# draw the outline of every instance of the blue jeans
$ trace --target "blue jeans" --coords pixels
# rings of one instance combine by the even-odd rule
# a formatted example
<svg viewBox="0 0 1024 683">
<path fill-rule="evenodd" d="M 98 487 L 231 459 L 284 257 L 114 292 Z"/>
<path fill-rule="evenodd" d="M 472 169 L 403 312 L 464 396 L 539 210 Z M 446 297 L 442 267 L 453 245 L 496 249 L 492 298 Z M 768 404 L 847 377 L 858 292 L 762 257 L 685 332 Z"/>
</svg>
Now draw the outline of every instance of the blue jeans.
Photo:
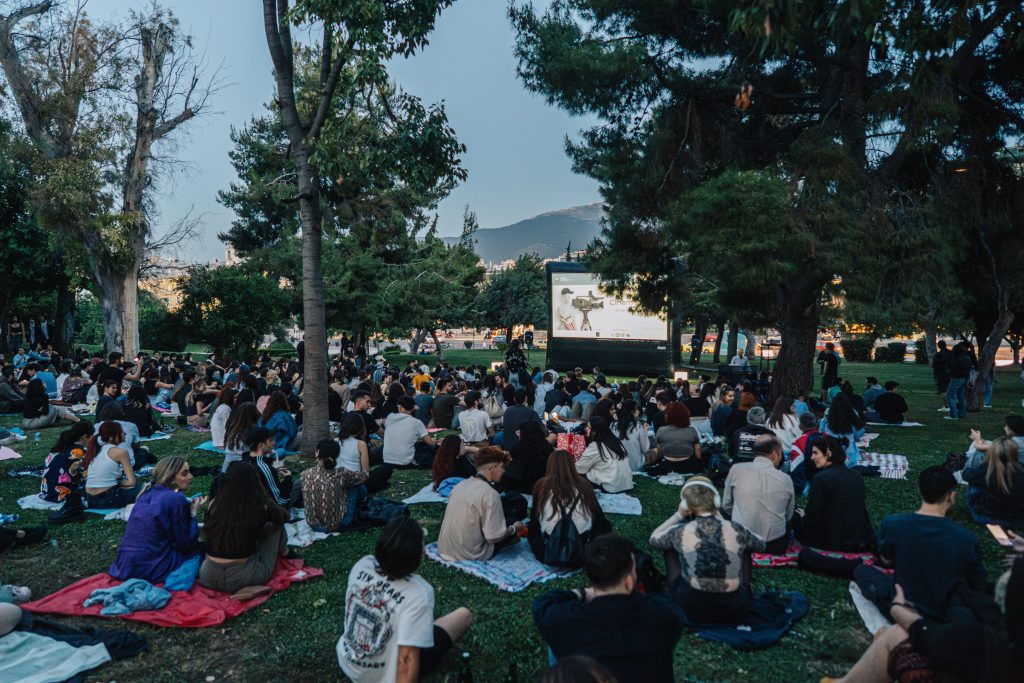
<svg viewBox="0 0 1024 683">
<path fill-rule="evenodd" d="M 355 512 L 359 504 L 367 498 L 367 488 L 365 484 L 357 486 L 349 487 L 347 492 L 348 496 L 348 504 L 346 512 L 340 523 L 341 527 L 347 527 L 351 525 L 354 519 Z"/>
<path fill-rule="evenodd" d="M 967 380 L 963 378 L 951 378 L 946 393 L 947 400 L 949 404 L 951 417 L 962 419 L 966 418 L 967 406 L 966 386 Z"/>
<path fill-rule="evenodd" d="M 986 406 L 991 407 L 992 403 L 992 397 L 994 386 L 994 371 L 990 376 L 987 384 L 983 399 L 983 404 Z"/>
</svg>

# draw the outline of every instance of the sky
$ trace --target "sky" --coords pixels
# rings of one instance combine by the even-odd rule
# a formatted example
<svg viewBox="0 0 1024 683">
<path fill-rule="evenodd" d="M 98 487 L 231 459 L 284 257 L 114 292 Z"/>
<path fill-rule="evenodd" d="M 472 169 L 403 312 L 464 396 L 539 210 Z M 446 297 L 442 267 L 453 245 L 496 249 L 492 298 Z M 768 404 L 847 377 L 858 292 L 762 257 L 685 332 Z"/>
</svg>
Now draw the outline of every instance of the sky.
<svg viewBox="0 0 1024 683">
<path fill-rule="evenodd" d="M 411 58 L 393 63 L 389 72 L 400 87 L 430 103 L 444 100 L 450 123 L 468 149 L 462 161 L 470 177 L 439 206 L 439 232 L 443 235 L 459 234 L 465 205 L 475 211 L 481 228 L 500 227 L 545 212 L 600 201 L 596 182 L 573 173 L 564 149 L 565 135 L 574 136 L 594 121 L 569 116 L 526 90 L 515 75 L 514 35 L 505 12 L 506 0 L 459 0 L 440 16 L 427 48 Z M 273 92 L 271 66 L 263 31 L 261 4 L 256 0 L 162 0 L 177 15 L 184 30 L 192 34 L 211 69 L 219 67 L 224 86 L 212 102 L 212 114 L 190 123 L 178 139 L 176 156 L 188 163 L 188 168 L 157 187 L 154 232 L 158 235 L 189 212 L 202 217 L 201 237 L 182 251 L 184 260 L 207 261 L 223 257 L 223 246 L 215 236 L 228 228 L 234 214 L 217 203 L 216 193 L 236 178 L 228 159 L 231 126 L 241 127 L 254 116 L 261 115 Z M 146 3 L 133 0 L 89 0 L 88 9 L 96 17 L 120 16 Z"/>
</svg>

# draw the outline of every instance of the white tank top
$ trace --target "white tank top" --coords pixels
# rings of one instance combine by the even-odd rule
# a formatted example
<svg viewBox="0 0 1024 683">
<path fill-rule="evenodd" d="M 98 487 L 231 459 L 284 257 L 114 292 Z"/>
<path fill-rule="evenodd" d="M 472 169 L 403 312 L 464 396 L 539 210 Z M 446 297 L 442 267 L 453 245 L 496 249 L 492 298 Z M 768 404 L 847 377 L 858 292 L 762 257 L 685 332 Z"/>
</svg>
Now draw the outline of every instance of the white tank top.
<svg viewBox="0 0 1024 683">
<path fill-rule="evenodd" d="M 87 488 L 100 489 L 110 488 L 117 485 L 122 473 L 122 466 L 109 457 L 109 451 L 117 446 L 108 444 L 103 446 L 91 464 L 89 464 L 86 484 Z"/>
<path fill-rule="evenodd" d="M 350 437 L 341 442 L 341 448 L 336 467 L 336 469 L 345 469 L 356 472 L 361 471 L 360 455 L 358 446 L 359 440 L 353 437 Z"/>
</svg>

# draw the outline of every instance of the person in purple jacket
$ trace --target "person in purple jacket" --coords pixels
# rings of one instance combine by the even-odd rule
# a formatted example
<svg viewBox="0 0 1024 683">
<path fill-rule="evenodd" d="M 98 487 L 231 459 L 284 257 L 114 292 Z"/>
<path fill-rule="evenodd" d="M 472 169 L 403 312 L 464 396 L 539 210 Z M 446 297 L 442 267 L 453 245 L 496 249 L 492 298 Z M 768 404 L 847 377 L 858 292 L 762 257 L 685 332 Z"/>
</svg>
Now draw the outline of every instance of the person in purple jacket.
<svg viewBox="0 0 1024 683">
<path fill-rule="evenodd" d="M 132 511 L 114 563 L 108 571 L 116 579 L 143 579 L 152 583 L 161 583 L 176 569 L 188 560 L 200 554 L 198 547 L 198 526 L 195 518 L 206 502 L 205 496 L 189 501 L 184 493 L 189 487 L 193 478 L 187 460 L 182 456 L 169 456 L 161 460 L 154 469 L 152 484 L 139 495 Z"/>
</svg>

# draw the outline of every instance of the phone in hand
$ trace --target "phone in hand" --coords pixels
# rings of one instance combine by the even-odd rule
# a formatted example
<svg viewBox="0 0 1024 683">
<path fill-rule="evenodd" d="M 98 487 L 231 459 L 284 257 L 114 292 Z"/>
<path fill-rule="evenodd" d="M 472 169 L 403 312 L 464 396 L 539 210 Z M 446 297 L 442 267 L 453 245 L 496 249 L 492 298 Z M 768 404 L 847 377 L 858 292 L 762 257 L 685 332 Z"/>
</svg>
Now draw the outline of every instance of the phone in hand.
<svg viewBox="0 0 1024 683">
<path fill-rule="evenodd" d="M 1004 547 L 1012 547 L 1012 541 L 1001 526 L 992 524 L 987 524 L 986 526 L 988 530 L 999 544 Z"/>
</svg>

